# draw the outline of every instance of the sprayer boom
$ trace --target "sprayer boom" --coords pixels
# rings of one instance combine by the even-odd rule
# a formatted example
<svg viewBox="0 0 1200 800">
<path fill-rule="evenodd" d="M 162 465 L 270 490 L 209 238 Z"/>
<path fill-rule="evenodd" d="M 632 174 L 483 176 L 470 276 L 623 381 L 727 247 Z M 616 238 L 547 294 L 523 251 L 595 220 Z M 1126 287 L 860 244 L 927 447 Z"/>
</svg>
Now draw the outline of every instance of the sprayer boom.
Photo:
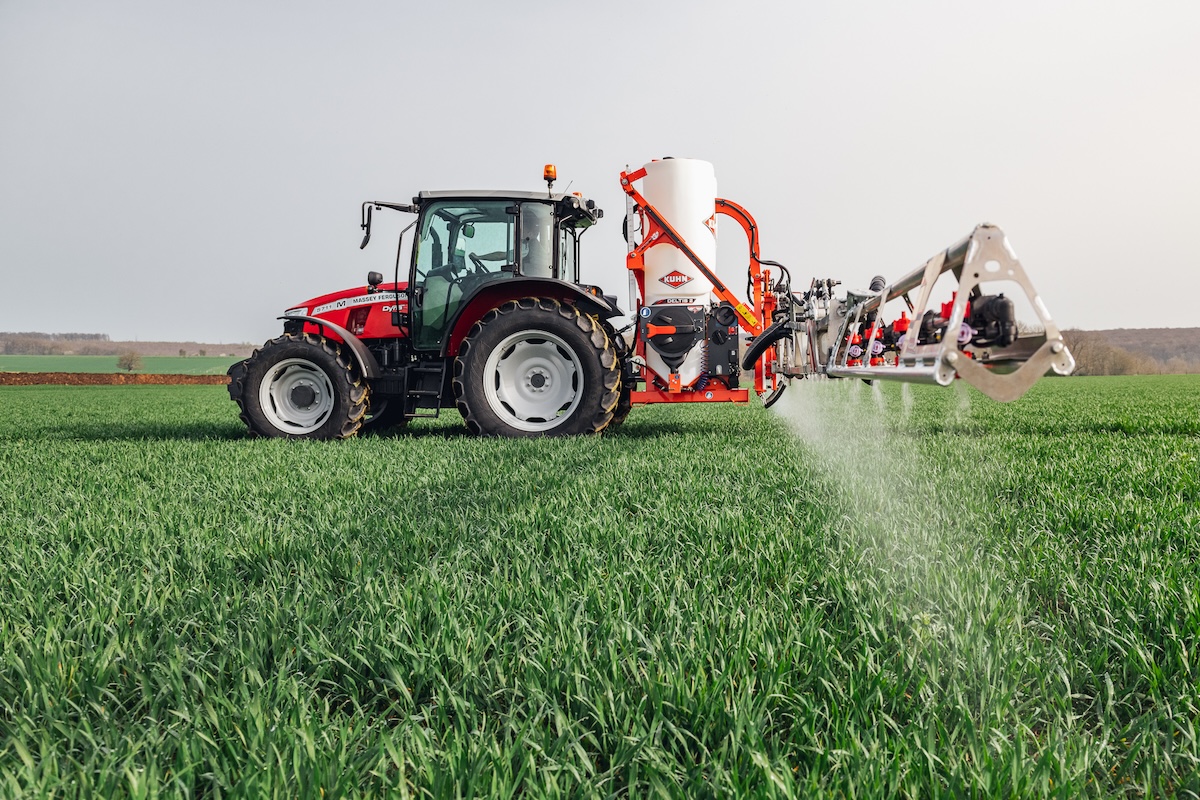
<svg viewBox="0 0 1200 800">
<path fill-rule="evenodd" d="M 987 223 L 889 286 L 878 276 L 867 291 L 848 291 L 842 302 L 831 298 L 832 281 L 814 281 L 813 288 L 802 295 L 778 292 L 779 320 L 751 345 L 744 363 L 761 358 L 772 348 L 775 372 L 785 380 L 819 374 L 837 378 L 875 379 L 947 385 L 959 377 L 997 401 L 1012 401 L 1023 395 L 1037 379 L 1051 371 L 1064 376 L 1072 371 L 1075 363 L 1043 301 L 1032 285 L 1002 230 Z M 885 309 L 894 301 L 904 302 L 898 317 L 885 324 Z M 949 295 L 947 302 L 934 303 L 935 287 Z M 1017 304 L 1037 318 L 1017 320 Z M 1008 292 L 985 293 L 999 284 Z"/>
</svg>

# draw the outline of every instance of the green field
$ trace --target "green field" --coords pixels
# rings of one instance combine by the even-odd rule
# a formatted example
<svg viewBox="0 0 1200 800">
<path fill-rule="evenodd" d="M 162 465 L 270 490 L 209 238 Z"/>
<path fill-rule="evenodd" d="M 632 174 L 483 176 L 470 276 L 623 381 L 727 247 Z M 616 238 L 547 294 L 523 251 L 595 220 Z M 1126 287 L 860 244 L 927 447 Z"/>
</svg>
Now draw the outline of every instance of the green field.
<svg viewBox="0 0 1200 800">
<path fill-rule="evenodd" d="M 468 438 L 454 414 L 395 433 L 329 444 L 246 439 L 223 387 L 0 387 L 0 643 L 0 796 L 614 796 L 978 797 L 1197 797 L 1200 786 L 1200 377 L 1045 379 L 1017 404 L 994 404 L 970 389 L 872 388 L 853 381 L 793 387 L 777 407 L 636 408 L 622 429 L 600 438 L 512 441 Z"/>
<path fill-rule="evenodd" d="M 117 366 L 118 356 L 68 355 L 0 355 L 0 372 L 56 372 L 79 373 L 106 373 L 123 372 Z M 196 375 L 225 374 L 231 364 L 241 359 L 236 357 L 204 356 L 141 356 L 142 367 L 134 372 L 152 374 L 179 374 Z"/>
</svg>

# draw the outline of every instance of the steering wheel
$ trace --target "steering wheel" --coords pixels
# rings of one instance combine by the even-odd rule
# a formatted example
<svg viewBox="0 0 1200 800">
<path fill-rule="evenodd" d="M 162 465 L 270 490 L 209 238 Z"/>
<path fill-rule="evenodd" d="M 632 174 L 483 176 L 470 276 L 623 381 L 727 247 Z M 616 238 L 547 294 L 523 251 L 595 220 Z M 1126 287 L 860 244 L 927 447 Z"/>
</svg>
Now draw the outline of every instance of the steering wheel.
<svg viewBox="0 0 1200 800">
<path fill-rule="evenodd" d="M 473 253 L 468 253 L 468 257 L 471 261 L 474 267 L 475 274 L 480 275 L 487 274 L 489 271 L 483 261 Z"/>
</svg>

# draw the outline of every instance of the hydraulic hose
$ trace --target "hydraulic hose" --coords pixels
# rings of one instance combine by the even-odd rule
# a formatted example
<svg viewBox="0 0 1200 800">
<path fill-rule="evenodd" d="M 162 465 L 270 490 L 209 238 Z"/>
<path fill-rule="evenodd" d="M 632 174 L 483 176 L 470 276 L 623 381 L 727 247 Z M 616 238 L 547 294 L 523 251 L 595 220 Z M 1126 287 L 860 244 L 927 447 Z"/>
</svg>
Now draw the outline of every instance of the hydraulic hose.
<svg viewBox="0 0 1200 800">
<path fill-rule="evenodd" d="M 773 324 L 755 338 L 748 348 L 742 360 L 742 368 L 747 371 L 752 370 L 757 362 L 766 351 L 770 347 L 776 342 L 790 334 L 789 320 L 785 319 Z"/>
</svg>

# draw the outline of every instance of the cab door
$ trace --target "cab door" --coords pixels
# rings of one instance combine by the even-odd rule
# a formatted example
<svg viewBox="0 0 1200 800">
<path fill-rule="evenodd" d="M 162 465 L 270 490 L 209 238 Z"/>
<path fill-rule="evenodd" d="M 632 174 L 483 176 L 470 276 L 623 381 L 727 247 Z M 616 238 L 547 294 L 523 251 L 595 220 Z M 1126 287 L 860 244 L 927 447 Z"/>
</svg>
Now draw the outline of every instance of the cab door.
<svg viewBox="0 0 1200 800">
<path fill-rule="evenodd" d="M 418 351 L 439 350 L 464 297 L 470 296 L 484 282 L 506 278 L 514 274 L 516 268 L 517 206 L 512 200 L 474 200 L 456 199 L 429 203 L 424 209 L 414 260 L 412 284 L 412 345 Z"/>
</svg>

